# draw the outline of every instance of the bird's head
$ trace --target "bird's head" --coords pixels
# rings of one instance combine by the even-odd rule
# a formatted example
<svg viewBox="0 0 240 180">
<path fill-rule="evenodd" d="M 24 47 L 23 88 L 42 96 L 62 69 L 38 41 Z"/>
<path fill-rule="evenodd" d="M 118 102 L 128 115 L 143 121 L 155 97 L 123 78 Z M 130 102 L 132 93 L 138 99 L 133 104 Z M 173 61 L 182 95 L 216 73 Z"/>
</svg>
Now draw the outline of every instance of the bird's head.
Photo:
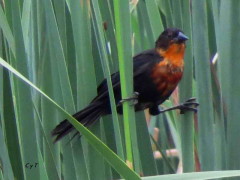
<svg viewBox="0 0 240 180">
<path fill-rule="evenodd" d="M 188 38 L 180 29 L 174 28 L 168 28 L 164 31 L 163 31 L 159 37 L 156 42 L 156 48 L 159 49 L 165 50 L 169 48 L 171 45 L 176 44 L 180 45 L 185 45 L 185 41 L 189 39 Z"/>
</svg>

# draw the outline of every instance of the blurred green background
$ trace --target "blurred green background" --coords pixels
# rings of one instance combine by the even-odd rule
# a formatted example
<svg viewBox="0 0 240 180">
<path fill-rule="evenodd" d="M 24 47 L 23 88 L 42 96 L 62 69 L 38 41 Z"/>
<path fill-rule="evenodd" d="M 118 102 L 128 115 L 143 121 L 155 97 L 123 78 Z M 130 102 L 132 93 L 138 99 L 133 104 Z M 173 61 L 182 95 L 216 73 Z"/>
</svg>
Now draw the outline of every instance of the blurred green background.
<svg viewBox="0 0 240 180">
<path fill-rule="evenodd" d="M 240 39 L 240 1 L 214 0 L 210 1 L 204 0 L 103 0 L 0 0 L 0 79 L 0 179 L 48 179 L 52 180 L 61 179 L 67 179 L 99 180 L 124 178 L 129 179 L 139 179 L 139 176 L 150 176 L 188 172 L 209 171 L 220 171 L 213 173 L 196 173 L 177 175 L 156 176 L 150 179 L 174 179 L 178 178 L 203 179 L 230 176 L 240 176 L 240 171 L 222 171 L 224 170 L 240 170 L 240 82 L 239 78 L 240 62 L 240 53 L 239 49 Z M 147 111 L 134 114 L 132 108 L 127 102 L 124 108 L 124 119 L 113 110 L 113 115 L 104 117 L 90 129 L 91 133 L 71 119 L 83 134 L 81 138 L 75 138 L 70 142 L 71 135 L 55 145 L 51 136 L 51 130 L 61 121 L 72 114 L 86 106 L 96 94 L 97 86 L 105 77 L 111 90 L 111 84 L 110 74 L 120 69 L 121 75 L 121 82 L 125 90 L 124 98 L 132 93 L 132 63 L 131 58 L 134 54 L 153 47 L 158 36 L 166 27 L 176 27 L 182 29 L 189 38 L 185 58 L 184 76 L 179 86 L 170 99 L 160 107 L 165 108 L 181 103 L 194 96 L 200 104 L 197 115 L 190 112 L 180 115 L 178 111 L 173 111 L 151 118 Z M 46 94 L 47 99 L 28 82 L 23 82 L 20 73 Z M 127 160 L 133 162 L 133 168 L 134 172 L 123 163 Z M 110 89 L 112 108 L 115 108 L 113 95 Z M 59 108 L 55 103 L 61 106 L 66 112 Z M 95 134 L 101 141 L 96 140 Z M 119 157 L 113 154 L 112 149 Z"/>
</svg>

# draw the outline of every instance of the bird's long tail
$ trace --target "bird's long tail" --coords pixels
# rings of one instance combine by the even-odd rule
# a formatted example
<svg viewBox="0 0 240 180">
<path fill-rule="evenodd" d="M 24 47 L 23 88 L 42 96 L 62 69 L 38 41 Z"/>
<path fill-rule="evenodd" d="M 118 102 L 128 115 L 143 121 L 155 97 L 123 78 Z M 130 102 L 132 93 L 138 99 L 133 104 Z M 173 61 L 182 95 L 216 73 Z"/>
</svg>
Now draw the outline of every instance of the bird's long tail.
<svg viewBox="0 0 240 180">
<path fill-rule="evenodd" d="M 105 114 L 103 108 L 101 108 L 102 103 L 96 102 L 92 102 L 92 103 L 82 110 L 74 114 L 73 117 L 76 119 L 85 126 L 87 127 L 89 126 L 98 120 L 99 120 L 100 117 Z M 60 124 L 55 127 L 52 132 L 52 136 L 56 136 L 55 141 L 56 142 L 58 141 L 75 129 L 69 122 L 69 121 L 65 119 Z"/>
</svg>

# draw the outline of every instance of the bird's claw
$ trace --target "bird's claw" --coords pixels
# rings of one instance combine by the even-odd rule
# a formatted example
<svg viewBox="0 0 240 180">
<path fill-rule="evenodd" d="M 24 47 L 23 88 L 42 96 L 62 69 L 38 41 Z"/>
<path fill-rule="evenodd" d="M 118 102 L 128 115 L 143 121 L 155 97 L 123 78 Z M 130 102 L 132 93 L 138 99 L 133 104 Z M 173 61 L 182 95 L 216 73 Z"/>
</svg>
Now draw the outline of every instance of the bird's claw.
<svg viewBox="0 0 240 180">
<path fill-rule="evenodd" d="M 138 99 L 139 93 L 138 92 L 134 92 L 132 97 L 130 97 L 123 99 L 119 101 L 118 106 L 123 104 L 124 102 L 128 101 L 132 101 L 132 104 L 133 106 L 137 104 L 138 103 Z"/>
<path fill-rule="evenodd" d="M 196 102 L 196 98 L 191 98 L 187 100 L 184 102 L 185 103 L 179 105 L 180 113 L 181 114 L 183 114 L 187 111 L 192 111 L 196 113 L 197 113 L 198 109 L 197 111 L 197 107 L 199 106 L 199 103 Z"/>
<path fill-rule="evenodd" d="M 191 97 L 193 98 L 190 98 L 184 102 L 195 102 L 196 104 L 195 100 L 196 102 L 196 98 L 195 97 Z"/>
<path fill-rule="evenodd" d="M 161 110 L 160 113 L 166 112 L 169 111 L 178 109 L 180 110 L 180 114 L 183 114 L 187 111 L 192 111 L 196 113 L 197 111 L 197 106 L 199 106 L 199 103 L 195 102 L 196 100 L 196 98 L 191 98 L 187 100 L 182 104 L 175 106 L 172 107 L 167 109 Z"/>
</svg>

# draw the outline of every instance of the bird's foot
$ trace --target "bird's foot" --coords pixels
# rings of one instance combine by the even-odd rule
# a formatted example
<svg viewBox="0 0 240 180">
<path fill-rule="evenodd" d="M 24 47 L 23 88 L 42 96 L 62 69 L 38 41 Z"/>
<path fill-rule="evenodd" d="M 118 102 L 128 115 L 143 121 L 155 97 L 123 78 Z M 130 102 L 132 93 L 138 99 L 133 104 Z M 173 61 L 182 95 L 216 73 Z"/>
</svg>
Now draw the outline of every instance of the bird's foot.
<svg viewBox="0 0 240 180">
<path fill-rule="evenodd" d="M 137 104 L 138 103 L 138 99 L 139 93 L 138 92 L 134 92 L 132 97 L 130 97 L 123 99 L 119 101 L 118 106 L 123 104 L 123 103 L 127 101 L 131 101 L 133 106 Z"/>
<path fill-rule="evenodd" d="M 198 109 L 197 111 L 197 106 L 199 106 L 199 103 L 196 102 L 196 98 L 191 98 L 187 100 L 183 103 L 176 106 L 174 106 L 170 108 L 162 110 L 161 109 L 161 113 L 168 111 L 169 111 L 173 110 L 178 109 L 180 110 L 180 114 L 184 114 L 187 111 L 192 111 L 196 113 L 197 113 Z"/>
<path fill-rule="evenodd" d="M 196 102 L 196 98 L 191 98 L 187 100 L 182 104 L 180 104 L 180 109 L 179 107 L 180 113 L 181 114 L 183 114 L 187 111 L 194 111 L 192 112 L 197 113 L 198 109 L 197 108 L 199 105 L 200 104 Z"/>
</svg>

